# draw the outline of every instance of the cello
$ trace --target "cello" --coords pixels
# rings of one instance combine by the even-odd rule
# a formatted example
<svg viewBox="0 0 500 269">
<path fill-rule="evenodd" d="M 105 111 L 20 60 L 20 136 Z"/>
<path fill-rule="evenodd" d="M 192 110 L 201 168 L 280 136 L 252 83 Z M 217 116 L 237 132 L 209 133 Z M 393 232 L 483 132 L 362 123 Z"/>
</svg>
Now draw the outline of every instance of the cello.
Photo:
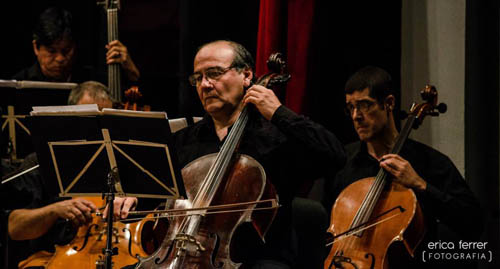
<svg viewBox="0 0 500 269">
<path fill-rule="evenodd" d="M 249 118 L 249 106 L 245 106 L 227 135 L 219 152 L 203 156 L 189 163 L 182 170 L 188 200 L 170 201 L 171 206 L 178 210 L 188 210 L 188 214 L 169 218 L 169 228 L 160 248 L 150 257 L 142 258 L 135 268 L 237 268 L 240 264 L 231 261 L 232 244 L 231 240 L 236 228 L 244 222 L 251 222 L 259 236 L 263 239 L 274 218 L 277 211 L 277 196 L 273 186 L 268 182 L 264 169 L 256 160 L 247 155 L 238 153 L 237 149 Z M 282 74 L 270 73 L 261 78 L 255 83 L 269 87 L 276 84 L 285 82 L 291 77 L 287 74 L 283 74 L 284 64 L 279 54 L 273 54 L 268 62 L 269 69 Z M 272 209 L 265 215 L 257 214 L 259 209 Z M 272 202 L 271 207 L 263 208 L 263 202 Z M 216 208 L 219 210 L 215 216 L 211 210 Z"/>
<path fill-rule="evenodd" d="M 426 231 L 423 213 L 413 191 L 397 183 L 388 181 L 389 174 L 381 167 L 376 176 L 358 180 L 343 190 L 336 200 L 331 213 L 331 223 L 327 231 L 334 235 L 333 245 L 324 264 L 324 268 L 351 268 L 355 269 L 370 268 L 389 268 L 389 261 L 387 253 L 392 243 L 398 241 L 402 242 L 405 250 L 412 258 L 417 246 L 421 242 Z M 436 116 L 446 111 L 446 104 L 437 104 L 437 92 L 434 86 L 427 86 L 421 92 L 421 96 L 426 102 L 422 104 L 413 104 L 410 110 L 409 116 L 390 153 L 399 154 L 412 128 L 416 129 L 427 115 Z"/>
<path fill-rule="evenodd" d="M 50 253 L 42 251 L 34 254 L 19 264 L 19 268 L 29 268 L 33 266 L 40 266 L 46 268 L 63 268 L 70 264 L 74 264 L 74 268 L 105 268 L 105 259 L 102 251 L 106 246 L 106 233 L 107 229 L 105 220 L 99 217 L 94 217 L 91 223 L 84 225 L 79 228 L 75 237 L 71 242 L 66 245 L 61 246 L 55 245 L 56 253 Z M 113 226 L 113 247 L 117 249 L 117 255 L 113 261 L 114 268 L 119 268 L 137 262 L 136 255 L 145 255 L 150 254 L 144 249 L 140 231 L 142 229 L 142 222 L 130 223 L 115 222 Z M 90 201 L 104 209 L 104 201 L 98 197 L 85 197 L 85 199 Z"/>
</svg>

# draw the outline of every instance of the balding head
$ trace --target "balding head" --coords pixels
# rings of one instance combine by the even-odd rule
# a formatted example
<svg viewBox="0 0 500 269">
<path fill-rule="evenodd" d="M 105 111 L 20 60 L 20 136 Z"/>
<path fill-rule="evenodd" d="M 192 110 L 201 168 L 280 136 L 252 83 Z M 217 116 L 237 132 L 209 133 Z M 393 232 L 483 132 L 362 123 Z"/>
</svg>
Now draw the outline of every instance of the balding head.
<svg viewBox="0 0 500 269">
<path fill-rule="evenodd" d="M 100 110 L 104 108 L 112 108 L 113 101 L 109 94 L 106 86 L 101 83 L 94 81 L 88 81 L 78 85 L 75 89 L 72 90 L 68 99 L 68 105 L 91 104 L 97 104 Z"/>
</svg>

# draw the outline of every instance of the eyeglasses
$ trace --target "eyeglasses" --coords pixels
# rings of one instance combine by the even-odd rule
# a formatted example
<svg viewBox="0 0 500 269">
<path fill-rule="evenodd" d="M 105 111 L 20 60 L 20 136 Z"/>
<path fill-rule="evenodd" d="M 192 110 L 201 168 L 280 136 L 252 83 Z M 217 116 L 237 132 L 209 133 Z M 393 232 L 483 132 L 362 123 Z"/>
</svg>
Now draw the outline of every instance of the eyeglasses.
<svg viewBox="0 0 500 269">
<path fill-rule="evenodd" d="M 365 113 L 369 111 L 376 102 L 368 100 L 361 100 L 357 102 L 354 105 L 350 103 L 346 104 L 345 113 L 348 115 L 352 116 L 354 111 L 354 109 L 356 109 L 360 112 Z"/>
<path fill-rule="evenodd" d="M 196 72 L 189 76 L 189 81 L 191 85 L 196 87 L 197 86 L 201 83 L 203 79 L 203 75 L 212 83 L 219 79 L 219 78 L 235 66 L 232 65 L 230 67 L 224 68 L 217 66 L 208 68 L 203 71 Z"/>
</svg>

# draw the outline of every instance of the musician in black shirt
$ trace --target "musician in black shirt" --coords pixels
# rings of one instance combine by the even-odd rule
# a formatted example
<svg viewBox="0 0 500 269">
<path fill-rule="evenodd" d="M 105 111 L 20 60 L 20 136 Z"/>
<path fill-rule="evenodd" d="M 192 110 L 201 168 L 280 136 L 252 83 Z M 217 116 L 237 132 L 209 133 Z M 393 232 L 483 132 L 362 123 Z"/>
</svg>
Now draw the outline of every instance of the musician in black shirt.
<svg viewBox="0 0 500 269">
<path fill-rule="evenodd" d="M 392 92 L 390 75 L 384 70 L 380 68 L 368 66 L 360 70 L 349 79 L 345 86 L 347 112 L 350 114 L 360 141 L 346 146 L 347 156 L 347 164 L 343 169 L 328 181 L 325 190 L 325 207 L 330 210 L 336 199 L 343 189 L 355 181 L 368 177 L 374 177 L 381 167 L 392 175 L 392 180 L 414 190 L 426 220 L 427 232 L 424 240 L 420 244 L 410 268 L 428 268 L 432 265 L 442 263 L 436 267 L 454 262 L 458 265 L 471 266 L 462 260 L 451 261 L 447 260 L 422 262 L 423 250 L 430 252 L 427 245 L 429 241 L 460 239 L 473 241 L 478 239 L 482 231 L 482 217 L 479 203 L 461 175 L 450 159 L 443 154 L 419 142 L 408 139 L 399 154 L 388 154 L 396 141 L 398 134 L 394 120 L 393 111 L 395 104 L 395 98 Z M 440 237 L 440 232 L 444 227 L 455 233 L 456 238 L 448 238 Z"/>
<path fill-rule="evenodd" d="M 37 60 L 31 67 L 22 70 L 14 75 L 13 79 L 18 80 L 48 81 L 61 82 L 75 82 L 79 83 L 89 80 L 96 79 L 92 70 L 85 69 L 75 63 L 77 56 L 77 37 L 71 13 L 61 8 L 53 7 L 47 9 L 41 14 L 33 32 L 33 50 Z M 125 72 L 127 77 L 130 82 L 137 82 L 140 76 L 140 72 L 132 60 L 126 47 L 120 41 L 116 40 L 106 45 L 107 50 L 106 59 L 107 64 L 117 63 L 121 64 L 122 68 Z"/>
<path fill-rule="evenodd" d="M 252 110 L 238 152 L 249 155 L 258 161 L 264 167 L 266 174 L 278 192 L 281 207 L 267 235 L 265 245 L 261 242 L 255 245 L 247 244 L 245 248 L 247 254 L 245 266 L 253 268 L 292 268 L 296 259 L 296 238 L 291 223 L 291 202 L 298 189 L 304 181 L 315 179 L 325 174 L 328 169 L 340 168 L 344 162 L 343 148 L 335 136 L 321 126 L 293 112 L 281 104 L 273 91 L 262 86 L 250 84 L 254 78 L 252 57 L 244 47 L 234 42 L 226 41 L 215 41 L 202 46 L 197 52 L 194 62 L 194 73 L 190 78 L 191 85 L 195 86 L 202 104 L 207 113 L 201 121 L 174 134 L 174 144 L 178 152 L 181 167 L 201 156 L 219 151 L 229 131 L 246 104 Z"/>
<path fill-rule="evenodd" d="M 312 180 L 326 173 L 328 169 L 340 168 L 344 163 L 345 158 L 342 146 L 334 135 L 319 125 L 302 116 L 298 115 L 282 105 L 272 90 L 258 85 L 251 85 L 254 78 L 253 67 L 253 60 L 249 52 L 240 44 L 230 41 L 215 41 L 204 45 L 199 49 L 194 60 L 194 74 L 190 76 L 190 82 L 196 89 L 202 104 L 207 113 L 202 120 L 173 134 L 173 143 L 178 155 L 179 162 L 181 167 L 202 156 L 219 152 L 223 144 L 244 106 L 250 106 L 249 120 L 238 148 L 238 153 L 246 154 L 258 161 L 263 166 L 266 176 L 276 188 L 281 206 L 263 242 L 259 238 L 252 225 L 240 227 L 233 238 L 238 250 L 244 250 L 244 255 L 236 262 L 243 262 L 243 268 L 294 268 L 297 258 L 297 237 L 292 227 L 291 202 L 299 187 L 305 180 Z"/>
</svg>

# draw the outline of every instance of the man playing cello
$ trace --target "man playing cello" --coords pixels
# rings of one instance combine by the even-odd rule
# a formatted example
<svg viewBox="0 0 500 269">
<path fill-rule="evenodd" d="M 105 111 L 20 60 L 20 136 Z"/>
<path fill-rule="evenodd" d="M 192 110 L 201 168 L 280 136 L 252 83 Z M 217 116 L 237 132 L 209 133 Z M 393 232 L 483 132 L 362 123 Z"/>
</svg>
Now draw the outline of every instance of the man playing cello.
<svg viewBox="0 0 500 269">
<path fill-rule="evenodd" d="M 429 251 L 427 242 L 442 239 L 439 232 L 443 224 L 457 235 L 458 239 L 477 240 L 482 231 L 482 217 L 479 203 L 467 185 L 464 179 L 449 158 L 441 153 L 419 142 L 409 139 L 405 143 L 400 154 L 389 154 L 395 143 L 398 135 L 393 114 L 396 100 L 392 91 L 390 75 L 383 69 L 376 67 L 369 66 L 360 70 L 350 77 L 345 86 L 346 100 L 346 111 L 351 117 L 360 141 L 346 146 L 347 158 L 346 166 L 332 180 L 328 181 L 325 190 L 325 207 L 331 209 L 339 194 L 350 184 L 360 179 L 375 176 L 381 167 L 391 175 L 392 180 L 414 191 L 421 206 L 426 222 L 427 233 L 416 252 L 414 260 L 410 262 L 413 267 L 404 268 L 431 268 L 431 263 L 422 261 L 423 250 Z M 334 231 L 339 234 L 344 231 Z M 463 265 L 463 260 L 458 262 Z M 443 261 L 447 264 L 451 261 Z"/>
</svg>

